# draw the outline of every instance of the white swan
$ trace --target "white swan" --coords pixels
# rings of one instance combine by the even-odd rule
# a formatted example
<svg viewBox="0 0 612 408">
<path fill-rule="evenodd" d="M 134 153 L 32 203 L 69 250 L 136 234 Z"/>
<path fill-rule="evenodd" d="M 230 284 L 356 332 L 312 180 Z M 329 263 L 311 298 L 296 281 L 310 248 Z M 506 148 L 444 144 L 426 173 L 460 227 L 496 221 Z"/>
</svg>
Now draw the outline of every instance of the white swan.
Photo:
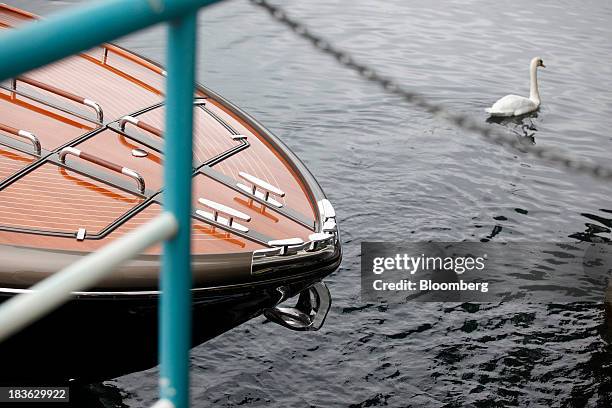
<svg viewBox="0 0 612 408">
<path fill-rule="evenodd" d="M 517 116 L 532 112 L 538 109 L 541 102 L 538 88 L 537 77 L 537 68 L 541 67 L 545 68 L 542 58 L 536 57 L 531 60 L 530 67 L 530 94 L 529 98 L 511 94 L 503 97 L 494 103 L 491 107 L 484 110 L 492 116 Z"/>
</svg>

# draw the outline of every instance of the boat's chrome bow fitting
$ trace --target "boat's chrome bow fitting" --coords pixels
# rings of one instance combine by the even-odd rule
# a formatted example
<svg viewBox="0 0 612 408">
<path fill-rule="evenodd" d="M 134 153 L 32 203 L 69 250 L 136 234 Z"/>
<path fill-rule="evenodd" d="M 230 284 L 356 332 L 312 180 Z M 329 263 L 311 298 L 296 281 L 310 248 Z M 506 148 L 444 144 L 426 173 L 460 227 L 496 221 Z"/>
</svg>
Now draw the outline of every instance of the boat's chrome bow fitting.
<svg viewBox="0 0 612 408">
<path fill-rule="evenodd" d="M 337 226 L 335 220 L 336 215 L 331 203 L 326 199 L 318 201 L 319 213 L 319 232 L 315 232 L 309 235 L 307 242 L 299 238 L 291 238 L 267 242 L 270 248 L 254 251 L 253 262 L 277 262 L 287 258 L 299 258 L 306 259 L 313 256 L 320 256 L 326 253 L 334 252 L 338 250 L 339 239 Z M 303 331 L 318 330 L 323 324 L 331 305 L 331 297 L 327 286 L 322 282 L 318 282 L 299 293 L 296 305 L 292 307 L 278 305 L 264 311 L 266 319 L 293 330 Z"/>
<path fill-rule="evenodd" d="M 318 202 L 320 218 L 320 231 L 310 234 L 307 241 L 297 238 L 291 238 L 268 241 L 269 248 L 260 249 L 253 252 L 253 262 L 278 256 L 284 257 L 289 255 L 306 256 L 329 249 L 333 249 L 336 245 L 339 238 L 337 225 L 335 219 L 336 215 L 332 205 L 326 198 Z"/>
<path fill-rule="evenodd" d="M 299 295 L 296 305 L 292 307 L 278 306 L 265 310 L 264 315 L 267 319 L 289 329 L 299 331 L 315 331 L 320 329 L 323 324 L 331 306 L 331 298 L 330 293 L 326 285 L 322 282 L 318 282 L 308 288 L 302 291 Z"/>
</svg>

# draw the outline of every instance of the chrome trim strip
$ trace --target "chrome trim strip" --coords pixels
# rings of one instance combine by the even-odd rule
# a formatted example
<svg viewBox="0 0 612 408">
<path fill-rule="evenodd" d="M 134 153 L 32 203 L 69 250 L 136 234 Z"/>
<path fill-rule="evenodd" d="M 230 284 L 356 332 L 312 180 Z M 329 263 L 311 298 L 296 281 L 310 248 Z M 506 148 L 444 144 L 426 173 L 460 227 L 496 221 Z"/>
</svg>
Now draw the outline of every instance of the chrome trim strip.
<svg viewBox="0 0 612 408">
<path fill-rule="evenodd" d="M 91 295 L 109 296 L 128 295 L 159 295 L 161 291 L 106 291 L 102 292 L 98 291 L 84 292 L 78 291 L 80 292 L 71 292 L 72 294 L 77 296 L 82 295 L 82 296 Z M 30 289 L 0 288 L 0 293 L 7 293 L 16 294 L 29 293 L 33 291 Z M 193 291 L 198 289 L 192 289 Z"/>
</svg>

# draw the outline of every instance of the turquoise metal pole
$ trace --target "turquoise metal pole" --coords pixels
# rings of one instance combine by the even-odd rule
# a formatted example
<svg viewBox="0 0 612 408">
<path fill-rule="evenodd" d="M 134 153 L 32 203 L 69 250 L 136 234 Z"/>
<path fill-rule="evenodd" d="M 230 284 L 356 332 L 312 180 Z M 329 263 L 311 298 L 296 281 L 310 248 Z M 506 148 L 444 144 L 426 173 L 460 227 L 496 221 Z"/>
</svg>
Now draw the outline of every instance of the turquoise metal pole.
<svg viewBox="0 0 612 408">
<path fill-rule="evenodd" d="M 32 24 L 26 24 L 16 30 L 0 30 L 0 81 L 13 77 L 28 71 L 127 34 L 160 22 L 179 18 L 195 11 L 200 8 L 216 3 L 222 0 L 101 0 L 88 2 L 82 6 L 69 9 Z"/>
<path fill-rule="evenodd" d="M 196 12 L 183 18 L 169 22 L 167 69 L 166 127 L 164 149 L 164 204 L 166 211 L 173 213 L 178 221 L 178 232 L 174 238 L 164 243 L 162 260 L 160 314 L 160 398 L 172 401 L 176 408 L 187 408 L 189 404 L 189 350 L 191 343 L 191 290 L 192 283 L 190 251 L 191 219 L 192 147 L 193 113 L 193 102 L 195 75 L 196 25 Z"/>
</svg>

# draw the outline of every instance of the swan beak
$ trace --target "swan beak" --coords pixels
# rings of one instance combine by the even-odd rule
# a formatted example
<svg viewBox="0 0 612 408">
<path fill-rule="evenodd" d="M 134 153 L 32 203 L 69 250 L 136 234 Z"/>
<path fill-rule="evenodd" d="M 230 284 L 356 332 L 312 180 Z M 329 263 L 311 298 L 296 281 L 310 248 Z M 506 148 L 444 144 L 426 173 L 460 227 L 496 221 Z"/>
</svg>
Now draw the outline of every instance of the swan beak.
<svg viewBox="0 0 612 408">
<path fill-rule="evenodd" d="M 546 67 L 543 62 L 540 66 L 543 68 L 547 68 Z"/>
</svg>

